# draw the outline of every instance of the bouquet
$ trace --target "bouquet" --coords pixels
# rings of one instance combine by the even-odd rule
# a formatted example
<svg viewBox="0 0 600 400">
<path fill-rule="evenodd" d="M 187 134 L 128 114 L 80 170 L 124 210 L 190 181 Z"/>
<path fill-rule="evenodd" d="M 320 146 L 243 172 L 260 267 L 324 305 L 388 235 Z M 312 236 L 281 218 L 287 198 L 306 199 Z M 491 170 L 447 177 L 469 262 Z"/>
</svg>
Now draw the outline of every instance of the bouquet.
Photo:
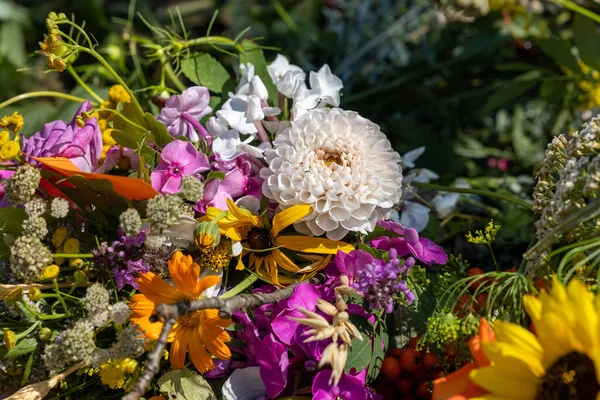
<svg viewBox="0 0 600 400">
<path fill-rule="evenodd" d="M 174 28 L 149 26 L 151 38 L 129 31 L 124 39 L 134 50 L 143 49 L 145 65 L 157 65 L 157 84 L 150 86 L 145 78 L 124 80 L 81 24 L 54 11 L 46 19 L 47 32 L 40 49 L 51 70 L 71 74 L 86 97 L 57 92 L 33 92 L 3 102 L 0 109 L 26 98 L 50 95 L 78 106 L 66 120 L 47 121 L 39 131 L 28 131 L 26 118 L 16 110 L 0 119 L 0 326 L 4 341 L 0 348 L 1 394 L 10 399 L 72 398 L 175 399 L 263 399 L 532 398 L 593 398 L 600 391 L 595 372 L 598 320 L 594 294 L 598 249 L 596 154 L 600 135 L 596 118 L 573 136 L 559 136 L 550 144 L 535 190 L 534 204 L 514 196 L 469 187 L 447 187 L 430 183 L 439 175 L 415 164 L 424 147 L 399 155 L 378 125 L 353 111 L 340 108 L 343 83 L 326 65 L 308 73 L 281 54 L 265 57 L 266 48 L 249 39 L 209 36 L 191 39 Z M 493 246 L 500 227 L 491 220 L 484 229 L 466 235 L 467 242 L 489 249 L 490 266 L 472 267 L 464 256 L 449 254 L 436 242 L 442 235 L 427 229 L 431 216 L 448 224 L 461 197 L 470 201 L 479 195 L 539 213 L 537 244 L 531 246 L 520 266 L 507 268 L 496 260 Z M 103 71 L 101 85 L 89 85 L 73 65 L 84 59 Z M 218 56 L 190 50 L 209 46 L 219 51 Z"/>
</svg>

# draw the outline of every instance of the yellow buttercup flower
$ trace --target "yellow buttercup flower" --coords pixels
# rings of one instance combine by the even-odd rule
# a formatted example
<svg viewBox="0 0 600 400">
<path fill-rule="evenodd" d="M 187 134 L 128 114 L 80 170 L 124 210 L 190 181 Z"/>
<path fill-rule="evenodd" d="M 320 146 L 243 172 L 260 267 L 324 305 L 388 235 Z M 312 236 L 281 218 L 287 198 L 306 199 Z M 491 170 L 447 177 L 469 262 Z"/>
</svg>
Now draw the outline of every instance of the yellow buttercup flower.
<svg viewBox="0 0 600 400">
<path fill-rule="evenodd" d="M 249 210 L 238 207 L 231 199 L 227 199 L 228 213 L 222 218 L 222 211 L 212 207 L 207 210 L 207 219 L 216 221 L 222 234 L 235 241 L 241 242 L 244 248 L 239 258 L 237 269 L 245 269 L 243 259 L 247 254 L 249 266 L 257 271 L 260 276 L 267 277 L 277 285 L 288 284 L 296 280 L 308 279 L 327 265 L 332 256 L 339 250 L 346 252 L 352 251 L 355 247 L 344 242 L 322 238 L 297 235 L 280 235 L 284 229 L 308 215 L 311 211 L 311 205 L 296 205 L 279 212 L 273 217 L 270 230 L 266 228 L 261 217 L 252 214 Z M 325 255 L 312 269 L 300 268 L 283 250 L 285 249 L 291 257 L 300 257 L 303 253 Z M 278 268 L 298 275 L 281 274 Z"/>
<path fill-rule="evenodd" d="M 69 254 L 75 254 L 79 253 L 80 248 L 80 244 L 77 238 L 70 238 L 65 241 L 63 248 L 64 253 Z"/>
<path fill-rule="evenodd" d="M 128 102 L 132 99 L 131 98 L 123 86 L 119 85 L 114 85 L 109 89 L 108 96 L 109 99 L 112 103 L 117 104 L 121 102 Z"/>
<path fill-rule="evenodd" d="M 5 143 L 0 147 L 0 159 L 5 160 L 13 159 L 13 158 L 17 157 L 20 151 L 20 147 L 18 143 L 15 141 L 9 141 Z"/>
<path fill-rule="evenodd" d="M 6 143 L 10 140 L 10 133 L 7 131 L 0 131 L 0 146 L 4 145 Z"/>
<path fill-rule="evenodd" d="M 22 115 L 15 111 L 11 116 L 4 116 L 0 121 L 0 128 L 5 128 L 17 133 L 20 131 L 23 126 L 24 122 Z"/>
<path fill-rule="evenodd" d="M 42 279 L 49 280 L 54 278 L 59 275 L 60 269 L 55 263 L 44 268 L 43 272 L 42 273 Z"/>
<path fill-rule="evenodd" d="M 129 358 L 124 359 L 112 359 L 101 364 L 99 373 L 102 383 L 113 389 L 117 389 L 123 387 L 129 375 L 134 373 L 136 370 L 138 365 L 137 361 Z"/>
<path fill-rule="evenodd" d="M 580 280 L 573 280 L 566 288 L 554 277 L 551 293 L 543 292 L 539 299 L 529 295 L 524 296 L 524 305 L 533 323 L 537 336 L 524 328 L 515 324 L 498 321 L 494 322 L 494 330 L 497 338 L 496 342 L 482 342 L 482 349 L 492 365 L 473 370 L 470 375 L 470 379 L 489 393 L 475 397 L 479 399 L 571 399 L 575 400 L 592 399 L 600 399 L 600 298 L 596 298 Z"/>
</svg>

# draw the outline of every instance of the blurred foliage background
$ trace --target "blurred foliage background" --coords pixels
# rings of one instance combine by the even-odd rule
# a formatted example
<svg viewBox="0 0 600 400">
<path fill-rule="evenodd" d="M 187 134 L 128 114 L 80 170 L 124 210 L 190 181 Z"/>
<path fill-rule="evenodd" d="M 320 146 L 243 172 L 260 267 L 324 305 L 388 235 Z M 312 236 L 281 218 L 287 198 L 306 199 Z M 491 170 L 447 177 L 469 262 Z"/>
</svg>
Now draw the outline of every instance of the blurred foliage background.
<svg viewBox="0 0 600 400">
<path fill-rule="evenodd" d="M 141 59 L 138 69 L 132 61 L 132 49 L 128 37 L 133 32 L 153 36 L 149 26 L 181 25 L 176 15 L 178 9 L 189 38 L 206 36 L 211 19 L 219 11 L 209 34 L 252 38 L 274 50 L 265 50 L 267 60 L 273 60 L 279 51 L 307 71 L 316 70 L 325 62 L 344 82 L 341 108 L 354 110 L 379 124 L 400 153 L 425 145 L 426 151 L 416 164 L 439 173 L 441 183 L 451 184 L 459 177 L 471 187 L 508 193 L 529 199 L 536 171 L 542 161 L 546 145 L 553 135 L 573 131 L 594 114 L 600 103 L 600 53 L 593 45 L 598 42 L 597 23 L 552 1 L 524 0 L 197 0 L 182 1 L 146 0 L 0 0 L 0 100 L 33 90 L 59 90 L 84 95 L 68 73 L 47 72 L 44 57 L 35 54 L 46 31 L 44 21 L 49 11 L 64 12 L 86 22 L 85 29 L 92 33 L 101 50 L 127 82 L 140 89 L 159 80 L 157 67 Z M 491 216 L 502 225 L 498 245 L 514 245 L 514 252 L 502 253 L 500 262 L 508 267 L 518 262 L 534 231 L 534 216 L 516 207 L 471 196 L 459 200 L 459 210 L 441 221 L 432 218 L 427 229 L 455 247 L 454 252 L 468 252 L 461 234 L 485 223 Z M 35 132 L 44 122 L 72 115 L 74 105 L 54 100 L 29 100 L 4 109 L 5 114 L 17 108 L 26 118 L 25 134 Z M 96 87 L 107 87 L 111 80 L 97 67 L 85 66 L 85 59 L 78 61 L 76 70 Z M 204 48 L 235 69 L 235 58 Z M 578 5 L 591 10 L 598 6 L 593 1 L 582 0 Z"/>
</svg>

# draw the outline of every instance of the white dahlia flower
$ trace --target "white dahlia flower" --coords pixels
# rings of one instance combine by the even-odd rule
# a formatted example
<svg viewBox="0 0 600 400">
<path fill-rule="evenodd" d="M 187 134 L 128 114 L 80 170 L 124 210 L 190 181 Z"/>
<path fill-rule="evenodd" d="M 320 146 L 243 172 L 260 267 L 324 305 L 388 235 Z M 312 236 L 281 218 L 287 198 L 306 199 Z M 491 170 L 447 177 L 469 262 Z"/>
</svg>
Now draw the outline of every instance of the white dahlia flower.
<svg viewBox="0 0 600 400">
<path fill-rule="evenodd" d="M 402 179 L 401 156 L 392 149 L 390 142 L 375 124 L 354 112 L 335 108 L 317 108 L 310 111 L 292 122 L 290 127 L 282 131 L 273 142 L 273 149 L 264 151 L 268 167 L 261 169 L 261 176 L 264 180 L 263 189 L 265 196 L 278 202 L 282 209 L 299 204 L 311 204 L 313 212 L 295 225 L 297 232 L 319 236 L 325 233 L 329 239 L 340 240 L 350 231 L 365 233 L 374 230 L 377 220 L 385 217 L 394 204 L 400 201 Z"/>
</svg>

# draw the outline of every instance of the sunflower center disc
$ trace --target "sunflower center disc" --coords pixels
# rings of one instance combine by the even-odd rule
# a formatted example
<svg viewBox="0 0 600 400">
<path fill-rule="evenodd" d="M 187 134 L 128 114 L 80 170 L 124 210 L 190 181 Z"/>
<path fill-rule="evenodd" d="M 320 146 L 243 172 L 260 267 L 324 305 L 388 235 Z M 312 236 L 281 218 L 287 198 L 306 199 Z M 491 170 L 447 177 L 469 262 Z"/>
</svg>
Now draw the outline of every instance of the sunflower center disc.
<svg viewBox="0 0 600 400">
<path fill-rule="evenodd" d="M 570 352 L 560 358 L 547 369 L 540 386 L 537 391 L 535 399 L 538 400 L 566 399 L 577 400 L 595 400 L 597 395 L 600 390 L 600 386 L 596 378 L 596 373 L 593 361 L 587 355 L 577 352 Z"/>
<path fill-rule="evenodd" d="M 254 250 L 262 250 L 267 249 L 273 247 L 272 239 L 268 230 L 260 228 L 254 227 L 249 232 L 247 236 L 247 241 L 250 248 Z M 260 256 L 262 253 L 257 253 L 256 256 Z M 262 254 L 266 255 L 266 253 Z"/>
</svg>

